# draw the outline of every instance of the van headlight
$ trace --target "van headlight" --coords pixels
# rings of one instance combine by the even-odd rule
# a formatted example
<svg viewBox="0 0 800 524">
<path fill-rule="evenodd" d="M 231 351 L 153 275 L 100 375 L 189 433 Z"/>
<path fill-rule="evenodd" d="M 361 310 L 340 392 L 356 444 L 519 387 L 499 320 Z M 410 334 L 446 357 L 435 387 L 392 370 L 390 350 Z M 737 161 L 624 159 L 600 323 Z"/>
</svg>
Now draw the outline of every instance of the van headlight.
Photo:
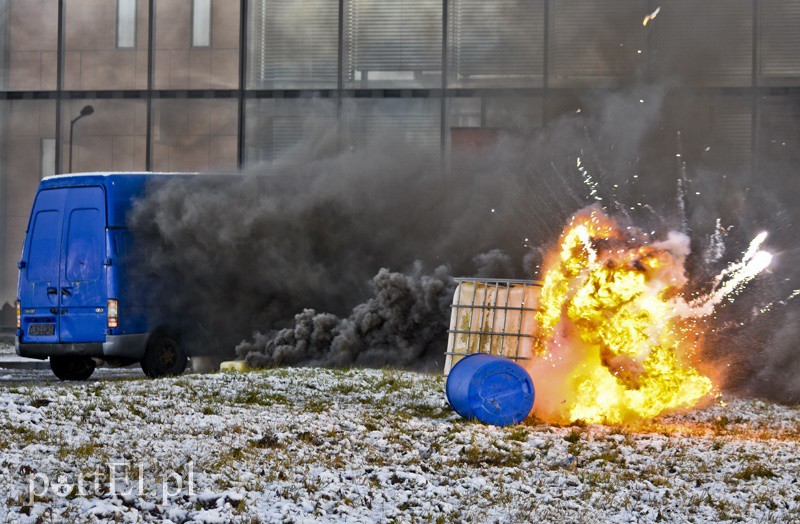
<svg viewBox="0 0 800 524">
<path fill-rule="evenodd" d="M 107 322 L 108 328 L 114 328 L 118 327 L 118 301 L 114 299 L 109 299 L 107 303 L 108 324 Z"/>
</svg>

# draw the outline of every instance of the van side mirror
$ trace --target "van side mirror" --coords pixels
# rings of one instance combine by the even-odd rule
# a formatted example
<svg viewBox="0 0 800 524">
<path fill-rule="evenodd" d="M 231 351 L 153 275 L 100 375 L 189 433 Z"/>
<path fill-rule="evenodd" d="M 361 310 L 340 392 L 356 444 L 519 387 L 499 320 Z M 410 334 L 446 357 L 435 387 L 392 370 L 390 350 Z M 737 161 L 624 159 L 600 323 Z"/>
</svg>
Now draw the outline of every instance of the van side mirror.
<svg viewBox="0 0 800 524">
<path fill-rule="evenodd" d="M 26 267 L 26 262 L 24 261 L 19 261 L 17 264 L 18 269 L 22 269 Z"/>
</svg>

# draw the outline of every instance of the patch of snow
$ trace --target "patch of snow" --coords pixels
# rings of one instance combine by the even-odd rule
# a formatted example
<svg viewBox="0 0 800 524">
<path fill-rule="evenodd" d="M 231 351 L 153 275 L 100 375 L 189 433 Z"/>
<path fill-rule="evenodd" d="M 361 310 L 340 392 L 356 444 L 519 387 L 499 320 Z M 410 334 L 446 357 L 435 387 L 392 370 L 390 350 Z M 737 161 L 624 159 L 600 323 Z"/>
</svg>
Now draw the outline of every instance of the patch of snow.
<svg viewBox="0 0 800 524">
<path fill-rule="evenodd" d="M 0 386 L 0 520 L 13 522 L 60 521 L 119 521 L 228 522 L 317 520 L 351 522 L 434 520 L 442 516 L 446 521 L 691 522 L 734 520 L 768 522 L 797 522 L 800 511 L 800 407 L 732 397 L 706 408 L 663 417 L 631 427 L 594 425 L 564 427 L 529 421 L 523 425 L 503 429 L 466 421 L 442 404 L 443 380 L 438 376 L 383 370 L 331 370 L 300 368 L 248 373 L 221 373 L 154 380 L 108 376 L 90 382 Z"/>
</svg>

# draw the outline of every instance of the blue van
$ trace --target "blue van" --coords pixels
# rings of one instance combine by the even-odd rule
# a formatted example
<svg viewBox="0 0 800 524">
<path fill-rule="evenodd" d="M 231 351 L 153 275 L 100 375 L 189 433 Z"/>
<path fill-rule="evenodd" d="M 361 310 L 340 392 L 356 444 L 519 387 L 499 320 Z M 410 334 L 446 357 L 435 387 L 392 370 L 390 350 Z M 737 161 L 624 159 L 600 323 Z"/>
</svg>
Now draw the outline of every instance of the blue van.
<svg viewBox="0 0 800 524">
<path fill-rule="evenodd" d="M 146 281 L 134 281 L 136 263 L 133 238 L 127 226 L 126 217 L 135 199 L 143 194 L 150 183 L 177 175 L 151 174 L 89 173 L 49 177 L 41 181 L 32 209 L 19 268 L 17 311 L 16 349 L 19 356 L 42 359 L 49 358 L 52 371 L 61 380 L 86 380 L 94 371 L 97 361 L 105 361 L 111 365 L 129 365 L 139 361 L 145 374 L 151 377 L 181 374 L 186 368 L 187 357 L 181 345 L 181 328 L 176 323 L 151 318 L 147 307 L 148 285 Z"/>
</svg>

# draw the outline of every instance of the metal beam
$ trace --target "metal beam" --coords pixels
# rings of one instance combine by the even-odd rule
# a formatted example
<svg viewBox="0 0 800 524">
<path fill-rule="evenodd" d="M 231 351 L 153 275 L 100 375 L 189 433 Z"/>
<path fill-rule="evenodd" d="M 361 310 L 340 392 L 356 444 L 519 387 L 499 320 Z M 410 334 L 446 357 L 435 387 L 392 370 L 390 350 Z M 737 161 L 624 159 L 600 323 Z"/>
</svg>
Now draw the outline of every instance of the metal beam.
<svg viewBox="0 0 800 524">
<path fill-rule="evenodd" d="M 549 28 L 550 6 L 549 0 L 544 0 L 543 13 L 543 53 L 542 76 L 542 86 L 543 90 L 542 101 L 542 125 L 546 126 L 548 122 L 548 104 L 549 82 Z"/>
<path fill-rule="evenodd" d="M 759 94 L 758 69 L 760 64 L 759 59 L 759 45 L 760 33 L 759 4 L 758 0 L 752 0 L 752 43 L 751 98 L 751 175 L 755 178 L 758 168 L 758 150 L 759 106 L 758 102 Z"/>
<path fill-rule="evenodd" d="M 62 132 L 61 128 L 62 112 L 63 75 L 64 61 L 64 0 L 58 0 L 57 25 L 57 47 L 56 92 L 55 139 L 56 144 L 55 153 L 55 173 L 61 173 L 61 140 Z"/>
<path fill-rule="evenodd" d="M 343 146 L 342 135 L 342 103 L 344 83 L 343 81 L 344 67 L 344 0 L 338 0 L 338 28 L 337 51 L 337 85 L 336 94 L 337 100 L 336 111 L 337 133 L 337 144 L 338 150 L 342 150 Z"/>
<path fill-rule="evenodd" d="M 244 167 L 246 146 L 245 139 L 246 100 L 245 95 L 246 86 L 247 64 L 246 58 L 247 54 L 247 34 L 248 0 L 240 0 L 240 19 L 239 28 L 240 32 L 239 45 L 239 77 L 238 90 L 236 94 L 238 101 L 238 121 L 237 144 L 237 168 L 240 170 Z"/>
<path fill-rule="evenodd" d="M 446 152 L 447 116 L 447 98 L 448 72 L 448 30 L 449 8 L 449 0 L 442 0 L 442 41 L 441 64 L 441 90 L 442 92 L 440 106 L 440 145 L 443 162 L 445 159 Z M 442 166 L 444 168 L 444 161 Z"/>
<path fill-rule="evenodd" d="M 3 0 L 0 3 L 0 90 L 7 90 L 10 43 L 10 33 L 8 25 L 8 14 L 9 6 L 7 1 Z"/>
<path fill-rule="evenodd" d="M 108 90 L 20 91 L 0 92 L 0 100 L 53 100 L 120 99 L 137 99 L 146 100 L 149 95 L 154 99 L 237 99 L 239 89 L 200 90 L 170 89 L 150 91 L 143 89 L 114 91 Z M 446 97 L 515 96 L 543 96 L 545 92 L 575 95 L 585 92 L 585 88 L 562 87 L 554 88 L 461 88 L 447 87 Z M 760 96 L 771 95 L 794 96 L 800 95 L 800 86 L 759 86 L 754 89 L 750 87 L 677 87 L 672 90 L 677 93 L 700 94 L 716 93 L 731 95 L 749 95 L 754 91 Z M 342 98 L 437 98 L 443 96 L 443 90 L 439 88 L 401 89 L 341 89 Z M 340 91 L 336 89 L 245 89 L 243 98 L 334 98 L 340 96 Z M 620 86 L 614 87 L 591 87 L 592 92 L 619 92 Z"/>
<path fill-rule="evenodd" d="M 154 84 L 154 55 L 155 51 L 154 47 L 155 17 L 155 0 L 148 0 L 148 35 L 147 40 L 148 44 L 147 61 L 147 65 L 146 122 L 146 130 L 145 171 L 151 171 L 153 155 L 152 150 L 152 124 L 153 126 L 152 117 L 152 95 Z"/>
</svg>

